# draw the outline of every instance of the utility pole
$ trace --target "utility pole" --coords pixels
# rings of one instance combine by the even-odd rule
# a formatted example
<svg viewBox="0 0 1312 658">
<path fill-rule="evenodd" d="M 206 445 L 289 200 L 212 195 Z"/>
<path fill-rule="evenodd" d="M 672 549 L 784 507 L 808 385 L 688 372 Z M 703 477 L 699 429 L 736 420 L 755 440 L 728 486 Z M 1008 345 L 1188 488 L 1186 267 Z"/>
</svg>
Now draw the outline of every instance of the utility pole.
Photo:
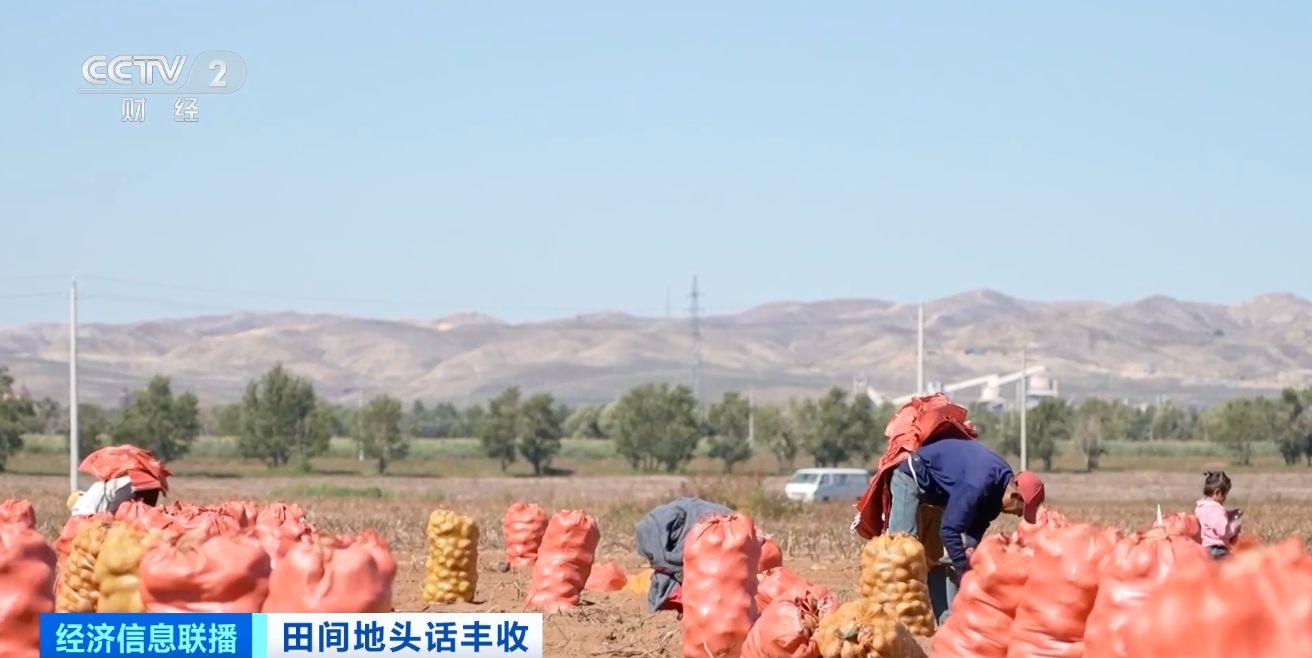
<svg viewBox="0 0 1312 658">
<path fill-rule="evenodd" d="M 924 303 L 919 303 L 918 308 L 917 354 L 917 373 L 916 394 L 922 396 L 925 392 L 925 348 L 924 325 Z"/>
<path fill-rule="evenodd" d="M 1027 422 L 1028 393 L 1027 358 L 1027 345 L 1022 345 L 1022 352 L 1021 376 L 1019 382 L 1018 393 L 1020 400 L 1020 467 L 1022 471 L 1028 470 Z"/>
<path fill-rule="evenodd" d="M 69 337 L 69 483 L 71 492 L 78 492 L 78 482 L 77 471 L 79 464 L 79 436 L 77 358 L 77 289 L 75 277 L 70 282 Z"/>
<path fill-rule="evenodd" d="M 701 345 L 700 314 L 698 280 L 695 274 L 692 279 L 692 287 L 690 295 L 690 316 L 692 340 L 693 360 L 691 378 L 693 396 L 700 404 L 701 396 L 701 372 L 703 359 Z"/>
</svg>

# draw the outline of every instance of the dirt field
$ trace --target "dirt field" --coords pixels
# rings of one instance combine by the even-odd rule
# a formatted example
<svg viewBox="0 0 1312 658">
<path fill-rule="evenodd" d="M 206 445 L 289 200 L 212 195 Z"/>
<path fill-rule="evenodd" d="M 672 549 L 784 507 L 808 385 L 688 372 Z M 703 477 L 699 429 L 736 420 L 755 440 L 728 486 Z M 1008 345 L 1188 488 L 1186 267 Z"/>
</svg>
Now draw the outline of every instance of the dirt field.
<svg viewBox="0 0 1312 658">
<path fill-rule="evenodd" d="M 526 576 L 502 573 L 496 568 L 502 560 L 500 520 L 507 505 L 516 500 L 536 502 L 548 509 L 581 508 L 596 516 L 603 531 L 598 560 L 615 560 L 631 572 L 643 565 L 633 546 L 632 527 L 650 508 L 677 495 L 694 495 L 721 502 L 752 515 L 762 529 L 775 535 L 791 569 L 831 589 L 844 601 L 855 597 L 860 542 L 847 534 L 852 509 L 844 505 L 802 506 L 781 500 L 782 479 L 656 476 L 543 478 L 380 478 L 307 476 L 303 477 L 175 478 L 170 499 L 202 504 L 237 498 L 267 501 L 282 499 L 300 502 L 320 529 L 346 533 L 375 528 L 388 539 L 399 563 L 393 601 L 398 610 L 423 610 L 420 594 L 424 558 L 424 524 L 430 510 L 442 504 L 475 517 L 481 526 L 479 603 L 450 610 L 518 610 L 526 592 Z M 585 594 L 585 605 L 575 612 L 549 617 L 546 623 L 546 654 L 550 656 L 679 656 L 679 624 L 672 614 L 648 615 L 639 597 L 623 592 L 609 595 Z M 1131 528 L 1149 524 L 1159 502 L 1166 512 L 1192 510 L 1202 476 L 1184 473 L 1117 473 L 1088 475 L 1054 474 L 1046 478 L 1051 506 L 1079 519 Z M 1245 473 L 1237 478 L 1230 505 L 1245 507 L 1248 530 L 1267 541 L 1294 535 L 1312 539 L 1312 473 L 1286 471 L 1267 473 Z M 36 504 L 41 530 L 53 539 L 66 519 L 67 479 L 53 476 L 0 475 L 0 497 L 25 497 Z M 1011 522 L 999 521 L 998 530 L 1011 529 Z"/>
</svg>

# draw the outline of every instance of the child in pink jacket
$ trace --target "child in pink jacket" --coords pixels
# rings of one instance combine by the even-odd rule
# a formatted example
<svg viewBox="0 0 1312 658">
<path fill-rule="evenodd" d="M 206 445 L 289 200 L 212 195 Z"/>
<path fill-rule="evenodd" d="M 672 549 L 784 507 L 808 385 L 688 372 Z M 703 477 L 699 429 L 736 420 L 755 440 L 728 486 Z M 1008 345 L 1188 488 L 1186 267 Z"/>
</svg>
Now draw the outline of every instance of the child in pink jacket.
<svg viewBox="0 0 1312 658">
<path fill-rule="evenodd" d="M 1222 558 L 1229 554 L 1231 546 L 1240 531 L 1242 523 L 1242 510 L 1228 510 L 1223 506 L 1231 488 L 1231 481 L 1225 472 L 1205 472 L 1204 497 L 1196 501 L 1196 516 L 1200 523 L 1202 544 L 1214 558 Z"/>
</svg>

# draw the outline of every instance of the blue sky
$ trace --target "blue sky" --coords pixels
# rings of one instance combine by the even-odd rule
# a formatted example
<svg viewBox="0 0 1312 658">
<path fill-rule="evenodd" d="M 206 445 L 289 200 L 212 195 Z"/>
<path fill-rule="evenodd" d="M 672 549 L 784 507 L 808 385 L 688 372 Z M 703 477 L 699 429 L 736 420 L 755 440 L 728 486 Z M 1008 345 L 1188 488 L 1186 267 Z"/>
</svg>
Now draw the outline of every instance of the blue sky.
<svg viewBox="0 0 1312 658">
<path fill-rule="evenodd" d="M 67 276 L 80 275 L 86 320 L 114 322 L 244 309 L 292 309 L 393 317 L 430 317 L 470 309 L 521 320 L 606 309 L 661 315 L 669 288 L 679 310 L 691 275 L 699 274 L 710 310 L 721 313 L 772 300 L 857 296 L 912 300 L 986 286 L 1029 298 L 1127 300 L 1158 293 L 1227 302 L 1273 290 L 1311 296 L 1312 154 L 1312 9 L 1305 3 L 868 3 L 564 3 L 133 3 L 6 3 L 0 10 L 0 39 L 9 61 L 0 83 L 0 215 L 7 246 L 0 269 L 0 325 L 62 319 Z M 235 95 L 201 97 L 199 124 L 173 124 L 168 97 L 151 98 L 144 126 L 120 123 L 118 97 L 79 95 L 81 62 L 90 54 L 194 54 L 229 49 L 244 56 L 250 77 Z"/>
</svg>

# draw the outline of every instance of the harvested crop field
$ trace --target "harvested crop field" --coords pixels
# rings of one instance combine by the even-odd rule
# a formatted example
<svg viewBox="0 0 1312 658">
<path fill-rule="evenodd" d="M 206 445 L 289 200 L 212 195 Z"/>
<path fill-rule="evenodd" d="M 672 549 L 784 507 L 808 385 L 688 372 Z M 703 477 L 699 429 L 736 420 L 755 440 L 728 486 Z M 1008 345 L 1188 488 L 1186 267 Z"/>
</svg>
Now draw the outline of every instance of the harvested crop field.
<svg viewBox="0 0 1312 658">
<path fill-rule="evenodd" d="M 596 561 L 616 561 L 631 572 L 644 565 L 634 551 L 633 526 L 650 508 L 680 494 L 698 496 L 726 504 L 752 516 L 783 548 L 786 564 L 801 575 L 832 590 L 840 600 L 856 599 L 861 542 L 847 533 L 852 509 L 844 505 L 803 506 L 782 500 L 782 479 L 658 476 L 542 478 L 447 478 L 298 476 L 225 478 L 175 477 L 170 499 L 203 505 L 233 499 L 297 501 L 321 529 L 344 533 L 375 529 L 388 539 L 399 566 L 394 588 L 394 607 L 405 612 L 426 609 L 419 592 L 424 573 L 426 517 L 440 505 L 476 518 L 481 530 L 477 602 L 443 609 L 519 610 L 526 595 L 527 576 L 498 569 L 504 558 L 500 523 L 507 506 L 514 501 L 534 502 L 548 509 L 583 509 L 597 518 L 602 534 Z M 671 613 L 646 614 L 641 598 L 626 592 L 604 595 L 588 592 L 580 609 L 547 618 L 545 651 L 552 656 L 681 656 L 679 623 Z M 1191 510 L 1202 477 L 1187 473 L 1113 473 L 1105 474 L 1053 474 L 1047 477 L 1050 505 L 1074 518 L 1131 529 L 1150 524 L 1158 503 L 1167 512 Z M 1312 477 L 1300 469 L 1267 473 L 1245 473 L 1237 477 L 1230 505 L 1245 508 L 1248 532 L 1268 542 L 1292 535 L 1312 539 Z M 66 518 L 67 479 L 52 476 L 0 475 L 0 497 L 28 498 L 36 506 L 40 531 L 53 540 Z M 998 522 L 998 529 L 1011 530 L 1011 522 Z"/>
</svg>

